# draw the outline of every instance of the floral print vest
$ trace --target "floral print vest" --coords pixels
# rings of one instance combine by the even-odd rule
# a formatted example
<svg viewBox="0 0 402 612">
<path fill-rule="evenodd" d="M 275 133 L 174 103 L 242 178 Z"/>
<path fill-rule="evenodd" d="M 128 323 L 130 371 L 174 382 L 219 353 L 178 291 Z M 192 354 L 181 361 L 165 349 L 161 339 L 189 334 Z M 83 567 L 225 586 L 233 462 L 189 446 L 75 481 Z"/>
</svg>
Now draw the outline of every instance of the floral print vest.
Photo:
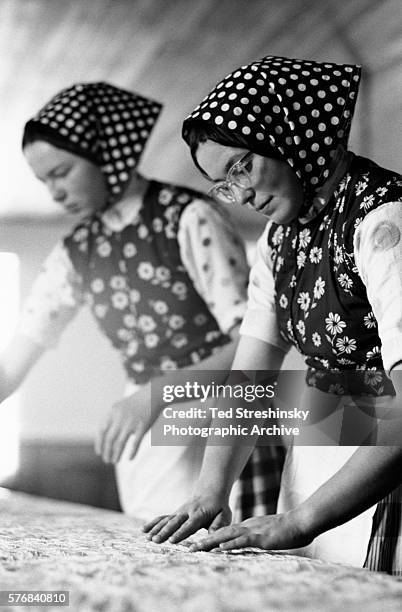
<svg viewBox="0 0 402 612">
<path fill-rule="evenodd" d="M 97 214 L 77 226 L 64 241 L 74 267 L 82 281 L 85 296 L 101 329 L 120 353 L 129 379 L 139 384 L 149 381 L 151 377 L 166 370 L 180 368 L 196 363 L 212 354 L 218 347 L 228 342 L 230 338 L 222 333 L 204 301 L 196 291 L 188 274 L 181 261 L 177 236 L 180 216 L 186 206 L 201 195 L 191 190 L 150 181 L 140 212 L 135 221 L 118 232 L 110 230 Z"/>
<path fill-rule="evenodd" d="M 303 225 L 298 221 L 288 225 L 279 225 L 272 223 L 268 235 L 269 252 L 272 259 L 276 293 L 276 309 L 281 336 L 297 348 L 305 356 L 308 367 L 307 383 L 328 392 L 337 394 L 354 393 L 373 395 L 394 394 L 392 384 L 382 370 L 381 345 L 376 321 L 367 297 L 365 286 L 359 275 L 355 264 L 353 238 L 355 228 L 371 210 L 388 201 L 402 200 L 402 184 L 401 177 L 381 168 L 369 160 L 353 155 L 351 164 L 324 210 L 308 223 Z"/>
</svg>

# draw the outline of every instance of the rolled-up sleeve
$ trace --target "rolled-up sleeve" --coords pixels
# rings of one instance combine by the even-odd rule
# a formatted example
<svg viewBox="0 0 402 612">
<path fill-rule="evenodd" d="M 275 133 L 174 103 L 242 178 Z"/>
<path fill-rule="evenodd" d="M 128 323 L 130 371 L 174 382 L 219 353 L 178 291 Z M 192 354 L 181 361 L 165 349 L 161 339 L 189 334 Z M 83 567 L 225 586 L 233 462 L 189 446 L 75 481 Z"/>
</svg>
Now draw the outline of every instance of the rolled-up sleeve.
<svg viewBox="0 0 402 612">
<path fill-rule="evenodd" d="M 226 213 L 205 200 L 199 199 L 188 205 L 181 216 L 178 237 L 181 259 L 197 291 L 205 301 L 210 311 L 215 318 L 222 332 L 226 333 L 241 322 L 246 311 L 247 297 L 247 287 L 249 270 L 243 243 L 235 231 Z"/>
<path fill-rule="evenodd" d="M 270 227 L 269 221 L 257 243 L 254 266 L 251 268 L 248 292 L 248 301 L 247 310 L 240 329 L 240 334 L 251 336 L 260 339 L 277 347 L 284 351 L 289 350 L 289 344 L 285 342 L 279 333 L 275 304 L 275 287 L 267 239 L 267 235 Z"/>
<path fill-rule="evenodd" d="M 354 249 L 356 265 L 360 276 L 366 287 L 368 297 L 373 313 L 378 325 L 378 331 L 381 342 L 381 353 L 385 369 L 389 371 L 397 364 L 402 362 L 402 208 L 402 202 L 389 202 L 370 212 L 356 229 L 354 237 Z"/>
<path fill-rule="evenodd" d="M 24 303 L 17 329 L 17 333 L 27 336 L 37 344 L 46 348 L 50 348 L 56 346 L 62 332 L 75 315 L 83 302 L 83 297 L 80 280 L 73 267 L 67 252 L 62 243 L 58 243 L 44 262 L 28 297 Z"/>
</svg>

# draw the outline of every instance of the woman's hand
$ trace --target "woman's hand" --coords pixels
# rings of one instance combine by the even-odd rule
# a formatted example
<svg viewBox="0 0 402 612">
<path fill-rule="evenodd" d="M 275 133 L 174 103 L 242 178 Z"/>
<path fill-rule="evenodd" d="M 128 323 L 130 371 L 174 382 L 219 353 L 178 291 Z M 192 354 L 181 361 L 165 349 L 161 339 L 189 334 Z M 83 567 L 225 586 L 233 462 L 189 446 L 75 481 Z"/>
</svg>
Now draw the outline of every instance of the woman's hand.
<svg viewBox="0 0 402 612">
<path fill-rule="evenodd" d="M 140 391 L 119 401 L 113 405 L 100 426 L 95 443 L 95 452 L 107 463 L 116 463 L 118 462 L 129 439 L 131 444 L 129 456 L 128 459 L 133 459 L 136 454 L 143 437 L 151 426 L 153 421 L 153 416 L 151 408 L 150 393 L 148 386 L 144 386 Z"/>
<path fill-rule="evenodd" d="M 160 516 L 147 523 L 143 528 L 144 532 L 148 533 L 148 539 L 158 543 L 165 542 L 168 538 L 171 543 L 178 543 L 193 534 L 201 528 L 206 528 L 211 532 L 231 523 L 231 511 L 226 497 L 219 495 L 208 494 L 210 495 L 199 495 L 183 505 L 173 514 Z"/>
<path fill-rule="evenodd" d="M 303 527 L 296 510 L 282 514 L 272 515 L 248 519 L 240 523 L 219 529 L 214 533 L 189 546 L 191 551 L 209 551 L 216 548 L 223 550 L 229 550 L 248 547 L 255 547 L 267 550 L 283 550 L 303 547 L 311 543 L 314 538 Z"/>
</svg>

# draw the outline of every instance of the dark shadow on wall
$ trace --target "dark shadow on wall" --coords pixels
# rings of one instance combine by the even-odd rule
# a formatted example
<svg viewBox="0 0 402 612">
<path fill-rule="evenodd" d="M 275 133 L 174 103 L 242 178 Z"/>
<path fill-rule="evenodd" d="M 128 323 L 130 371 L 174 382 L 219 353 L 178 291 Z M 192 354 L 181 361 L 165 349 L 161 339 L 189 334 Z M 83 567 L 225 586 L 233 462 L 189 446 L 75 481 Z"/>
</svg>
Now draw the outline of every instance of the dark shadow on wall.
<svg viewBox="0 0 402 612">
<path fill-rule="evenodd" d="M 26 492 L 30 494 L 74 502 L 115 510 L 121 510 L 118 498 L 113 465 L 104 464 L 95 454 L 92 444 L 84 443 L 50 442 L 24 441 L 20 449 L 20 467 L 16 475 L 1 484 L 10 489 Z"/>
</svg>

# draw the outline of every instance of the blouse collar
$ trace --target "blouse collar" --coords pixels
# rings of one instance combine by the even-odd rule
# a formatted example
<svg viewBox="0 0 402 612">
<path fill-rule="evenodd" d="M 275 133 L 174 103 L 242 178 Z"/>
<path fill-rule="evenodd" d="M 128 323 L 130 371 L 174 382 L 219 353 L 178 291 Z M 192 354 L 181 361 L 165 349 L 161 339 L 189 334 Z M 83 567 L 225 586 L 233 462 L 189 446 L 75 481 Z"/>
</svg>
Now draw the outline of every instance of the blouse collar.
<svg viewBox="0 0 402 612">
<path fill-rule="evenodd" d="M 125 229 L 128 225 L 138 222 L 140 217 L 140 211 L 143 205 L 145 195 L 149 188 L 151 183 L 148 179 L 137 173 L 136 178 L 136 186 L 134 192 L 128 194 L 107 209 L 100 215 L 100 219 L 104 226 L 113 232 L 120 232 Z"/>
<path fill-rule="evenodd" d="M 120 232 L 126 227 L 139 219 L 139 212 L 142 206 L 142 199 L 138 197 L 133 197 L 129 198 L 124 198 L 105 211 L 101 217 L 102 223 L 110 230 L 114 232 Z"/>
</svg>

